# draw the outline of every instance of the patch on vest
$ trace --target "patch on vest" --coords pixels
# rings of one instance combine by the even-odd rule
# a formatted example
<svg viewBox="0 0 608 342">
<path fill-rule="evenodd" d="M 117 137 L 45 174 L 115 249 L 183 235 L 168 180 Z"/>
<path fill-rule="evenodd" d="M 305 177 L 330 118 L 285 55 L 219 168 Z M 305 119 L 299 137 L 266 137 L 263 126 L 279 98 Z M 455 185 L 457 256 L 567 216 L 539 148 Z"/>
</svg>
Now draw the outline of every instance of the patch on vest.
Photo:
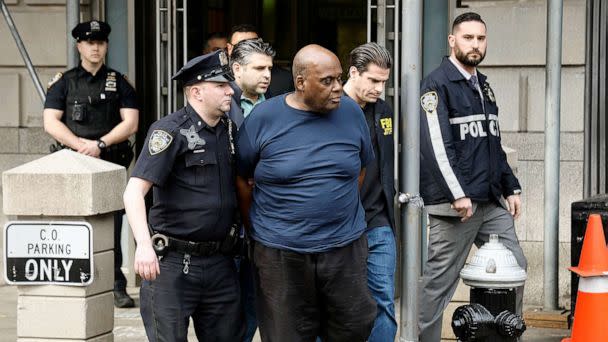
<svg viewBox="0 0 608 342">
<path fill-rule="evenodd" d="M 393 133 L 392 122 L 392 118 L 382 118 L 381 120 L 380 118 L 380 123 L 383 130 L 383 133 L 386 137 L 386 135 L 390 135 Z"/>
<path fill-rule="evenodd" d="M 436 111 L 437 106 L 438 102 L 438 96 L 436 92 L 435 91 L 431 91 L 426 93 L 420 98 L 421 104 L 422 107 L 427 114 L 427 115 L 432 114 Z"/>
<path fill-rule="evenodd" d="M 47 86 L 47 90 L 51 88 L 50 87 L 62 78 L 63 74 L 60 72 L 59 72 L 48 82 Z"/>
<path fill-rule="evenodd" d="M 169 147 L 172 142 L 173 138 L 170 134 L 165 131 L 161 130 L 154 130 L 151 135 L 149 140 L 148 147 L 150 155 L 155 155 L 165 150 Z"/>
<path fill-rule="evenodd" d="M 116 92 L 117 90 L 117 86 L 116 73 L 114 72 L 108 72 L 107 74 L 105 86 L 105 91 L 111 91 Z"/>
</svg>

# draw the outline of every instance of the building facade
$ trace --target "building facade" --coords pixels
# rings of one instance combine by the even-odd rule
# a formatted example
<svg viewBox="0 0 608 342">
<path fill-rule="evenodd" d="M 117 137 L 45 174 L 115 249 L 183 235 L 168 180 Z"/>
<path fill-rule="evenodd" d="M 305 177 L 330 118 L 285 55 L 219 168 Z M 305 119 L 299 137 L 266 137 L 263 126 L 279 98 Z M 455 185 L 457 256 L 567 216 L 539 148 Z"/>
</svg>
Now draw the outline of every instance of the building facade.
<svg viewBox="0 0 608 342">
<path fill-rule="evenodd" d="M 515 169 L 523 188 L 523 213 L 515 225 L 529 264 L 525 304 L 543 306 L 543 249 L 545 72 L 546 0 L 460 1 L 449 0 L 448 23 L 454 16 L 466 11 L 477 11 L 488 24 L 488 54 L 479 69 L 487 75 L 499 105 L 503 144 L 517 151 Z M 259 25 L 262 36 L 277 46 L 279 64 L 286 66 L 299 46 L 311 42 L 320 42 L 344 57 L 350 49 L 366 40 L 366 33 L 379 38 L 377 15 L 369 21 L 366 13 L 371 10 L 364 1 L 344 0 L 286 1 L 233 1 L 211 0 L 198 2 L 191 10 L 181 32 L 189 32 L 188 39 L 182 39 L 186 47 L 172 67 L 165 65 L 162 73 L 181 66 L 181 61 L 195 55 L 204 35 L 213 31 L 227 31 L 232 25 L 246 22 Z M 570 275 L 567 269 L 570 263 L 570 203 L 583 198 L 584 106 L 586 0 L 564 0 L 561 105 L 560 217 L 559 248 L 559 305 L 568 307 L 570 299 Z M 145 134 L 149 124 L 168 109 L 168 103 L 159 101 L 157 94 L 167 98 L 169 86 L 155 81 L 157 63 L 166 63 L 157 51 L 164 41 L 155 30 L 156 8 L 171 1 L 142 1 L 90 0 L 81 2 L 81 19 L 86 20 L 93 18 L 104 19 L 113 25 L 110 41 L 108 64 L 135 79 L 142 106 L 141 134 Z M 52 141 L 42 128 L 42 104 L 4 19 L 0 19 L 0 42 L 3 52 L 0 56 L 0 170 L 4 171 L 47 154 L 49 145 Z M 67 37 L 71 28 L 66 27 L 66 2 L 58 0 L 6 0 L 8 7 L 43 85 L 55 74 L 66 69 Z M 389 29 L 382 37 L 390 47 L 394 38 Z M 314 29 L 318 20 L 326 25 L 326 30 Z M 189 2 L 184 0 L 177 3 L 188 6 Z M 8 219 L 0 214 L 0 223 Z M 387 93 L 390 97 L 395 92 L 391 88 Z M 179 30 L 175 32 L 178 41 L 181 36 Z M 444 37 L 423 39 L 446 39 L 447 31 Z M 438 54 L 436 58 L 437 65 L 442 56 Z"/>
</svg>

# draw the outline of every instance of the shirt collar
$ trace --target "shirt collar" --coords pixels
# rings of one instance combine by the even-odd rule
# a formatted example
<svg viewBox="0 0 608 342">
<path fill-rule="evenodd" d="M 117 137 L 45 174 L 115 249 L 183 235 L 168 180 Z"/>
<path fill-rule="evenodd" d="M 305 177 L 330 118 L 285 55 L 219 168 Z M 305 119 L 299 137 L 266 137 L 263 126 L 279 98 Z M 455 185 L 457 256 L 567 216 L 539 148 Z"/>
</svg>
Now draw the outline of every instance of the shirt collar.
<svg viewBox="0 0 608 342">
<path fill-rule="evenodd" d="M 255 102 L 248 98 L 243 95 L 245 94 L 241 94 L 240 99 L 242 101 L 246 101 L 250 103 L 255 106 L 255 105 L 264 101 L 265 101 L 265 95 L 263 94 L 259 94 L 257 101 L 255 101 Z"/>
<path fill-rule="evenodd" d="M 188 103 L 186 106 L 185 110 L 189 119 L 190 123 L 194 126 L 196 132 L 200 132 L 201 129 L 208 126 L 205 121 L 201 118 L 193 107 Z"/>
<path fill-rule="evenodd" d="M 203 120 L 192 106 L 188 103 L 185 108 L 186 114 L 189 120 L 190 124 L 194 126 L 197 133 L 201 131 L 204 128 L 215 129 L 210 126 Z M 227 127 L 228 123 L 227 120 L 227 116 L 224 114 L 216 127 L 221 124 Z"/>
<path fill-rule="evenodd" d="M 107 73 L 107 68 L 104 63 L 95 75 L 93 75 L 88 71 L 82 67 L 82 62 L 79 62 L 78 68 L 79 76 L 85 75 L 89 75 L 89 76 L 94 78 L 99 77 L 105 77 Z"/>
<path fill-rule="evenodd" d="M 475 73 L 473 74 L 471 74 L 464 69 L 461 65 L 450 56 L 451 57 L 448 57 L 449 60 L 458 70 L 467 81 L 473 76 L 471 75 L 477 75 L 477 71 L 475 68 Z"/>
</svg>

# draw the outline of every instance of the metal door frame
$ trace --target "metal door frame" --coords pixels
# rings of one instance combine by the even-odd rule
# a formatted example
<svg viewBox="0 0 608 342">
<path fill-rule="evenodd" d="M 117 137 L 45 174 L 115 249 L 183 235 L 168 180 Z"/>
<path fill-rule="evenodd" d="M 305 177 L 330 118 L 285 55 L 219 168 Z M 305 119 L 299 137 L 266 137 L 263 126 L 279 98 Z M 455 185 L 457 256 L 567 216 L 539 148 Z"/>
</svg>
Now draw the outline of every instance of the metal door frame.
<svg viewBox="0 0 608 342">
<path fill-rule="evenodd" d="M 188 4 L 188 0 L 156 0 L 155 10 L 156 16 L 156 76 L 157 120 L 169 113 L 176 111 L 184 102 L 180 98 L 181 91 L 170 78 L 187 62 L 188 34 L 188 14 L 187 10 Z M 182 29 L 181 40 L 177 33 L 179 25 Z"/>
</svg>

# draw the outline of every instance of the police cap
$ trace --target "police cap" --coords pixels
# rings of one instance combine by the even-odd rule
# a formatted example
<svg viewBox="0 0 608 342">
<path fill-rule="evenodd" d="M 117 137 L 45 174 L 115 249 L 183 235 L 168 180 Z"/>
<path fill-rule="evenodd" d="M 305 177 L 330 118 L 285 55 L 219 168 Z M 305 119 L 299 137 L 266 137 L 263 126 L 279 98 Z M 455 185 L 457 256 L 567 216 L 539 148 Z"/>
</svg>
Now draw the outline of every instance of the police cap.
<svg viewBox="0 0 608 342">
<path fill-rule="evenodd" d="M 184 86 L 192 85 L 193 84 L 204 81 L 219 82 L 229 82 L 234 80 L 228 61 L 228 58 L 224 50 L 219 50 L 214 52 L 193 58 L 184 65 L 172 78 L 174 80 L 178 80 L 182 81 Z"/>
<path fill-rule="evenodd" d="M 105 22 L 96 20 L 80 23 L 72 30 L 72 36 L 79 42 L 83 40 L 87 40 L 108 41 L 108 37 L 111 31 L 111 27 Z"/>
</svg>

